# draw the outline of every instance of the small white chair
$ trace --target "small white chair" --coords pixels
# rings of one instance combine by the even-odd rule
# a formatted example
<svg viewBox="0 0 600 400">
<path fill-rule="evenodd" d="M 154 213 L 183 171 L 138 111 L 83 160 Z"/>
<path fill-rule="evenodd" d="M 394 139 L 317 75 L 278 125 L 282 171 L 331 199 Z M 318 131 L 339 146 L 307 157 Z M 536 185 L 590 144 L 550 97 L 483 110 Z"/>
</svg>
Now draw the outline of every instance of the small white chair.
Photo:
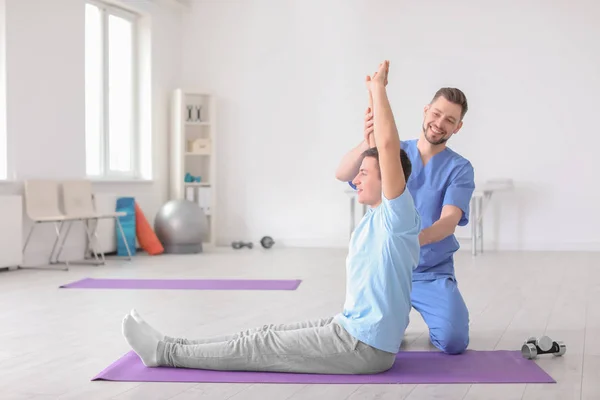
<svg viewBox="0 0 600 400">
<path fill-rule="evenodd" d="M 97 264 L 105 264 L 104 252 L 96 251 L 97 245 L 97 225 L 99 220 L 110 218 L 114 219 L 126 247 L 128 255 L 128 259 L 131 260 L 131 251 L 127 242 L 119 217 L 127 215 L 125 212 L 120 212 L 98 213 L 95 208 L 93 198 L 93 194 L 91 182 L 87 180 L 71 180 L 62 182 L 63 206 L 65 214 L 68 218 L 83 222 L 87 237 L 88 243 L 85 253 L 86 255 L 91 250 Z M 60 255 L 63 246 L 61 244 L 58 255 Z M 98 254 L 101 255 L 102 261 L 99 261 Z M 90 228 L 90 222 L 93 224 Z M 66 239 L 66 234 L 63 244 Z"/>
<path fill-rule="evenodd" d="M 57 264 L 58 256 L 54 257 L 56 247 L 60 240 L 64 224 L 67 223 L 70 227 L 71 218 L 69 218 L 62 213 L 59 206 L 59 186 L 58 182 L 50 180 L 26 180 L 24 184 L 25 206 L 26 214 L 33 222 L 26 239 L 22 251 L 24 259 L 26 250 L 34 230 L 39 224 L 46 223 L 53 223 L 55 227 L 56 237 L 49 259 L 49 264 Z M 55 269 L 47 267 L 18 265 L 18 268 Z M 65 261 L 65 268 L 58 268 L 64 270 L 68 270 L 68 261 Z"/>
</svg>

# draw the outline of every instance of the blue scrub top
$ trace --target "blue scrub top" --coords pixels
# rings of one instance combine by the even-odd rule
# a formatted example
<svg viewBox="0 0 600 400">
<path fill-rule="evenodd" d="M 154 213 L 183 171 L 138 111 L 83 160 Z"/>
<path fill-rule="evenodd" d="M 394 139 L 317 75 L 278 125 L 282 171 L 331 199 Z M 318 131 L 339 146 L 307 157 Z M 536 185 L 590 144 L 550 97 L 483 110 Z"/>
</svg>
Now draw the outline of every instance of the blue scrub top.
<svg viewBox="0 0 600 400">
<path fill-rule="evenodd" d="M 463 213 L 458 225 L 463 226 L 468 223 L 470 214 L 470 201 L 475 188 L 474 177 L 474 170 L 470 162 L 459 154 L 448 148 L 432 157 L 424 167 L 416 145 L 418 140 L 401 141 L 401 148 L 405 150 L 412 164 L 412 171 L 408 181 L 407 186 L 414 199 L 417 210 L 421 218 L 421 229 L 427 228 L 439 219 L 444 205 L 453 205 L 461 209 Z M 429 280 L 447 276 L 455 277 L 453 255 L 460 247 L 455 235 L 451 235 L 440 241 L 421 247 L 419 264 L 413 274 L 413 280 Z"/>
</svg>

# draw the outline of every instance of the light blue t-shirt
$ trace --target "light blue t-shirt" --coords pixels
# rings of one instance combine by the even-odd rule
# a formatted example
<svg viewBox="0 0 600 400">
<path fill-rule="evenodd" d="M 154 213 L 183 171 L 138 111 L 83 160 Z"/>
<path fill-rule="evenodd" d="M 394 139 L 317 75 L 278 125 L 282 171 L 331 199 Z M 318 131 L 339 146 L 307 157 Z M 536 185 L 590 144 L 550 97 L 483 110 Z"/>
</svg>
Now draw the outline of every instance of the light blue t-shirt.
<svg viewBox="0 0 600 400">
<path fill-rule="evenodd" d="M 369 345 L 384 351 L 398 353 L 408 323 L 411 306 L 412 274 L 418 263 L 420 248 L 418 238 L 421 222 L 409 189 L 396 198 L 388 201 L 383 195 L 382 203 L 377 207 L 369 209 L 355 229 L 350 239 L 349 252 L 346 261 L 346 298 L 343 311 L 334 318 L 355 338 Z"/>
<path fill-rule="evenodd" d="M 421 219 L 421 229 L 428 228 L 440 218 L 443 206 L 449 204 L 453 205 L 461 209 L 463 213 L 458 225 L 463 226 L 469 222 L 470 210 L 470 201 L 475 188 L 474 177 L 474 170 L 470 162 L 459 154 L 448 148 L 432 157 L 424 167 L 417 146 L 417 140 L 401 141 L 401 147 L 407 154 L 412 164 L 412 171 L 407 183 L 407 187 L 413 196 L 416 207 Z M 451 235 L 438 242 L 426 245 L 421 248 L 419 264 L 413 274 L 413 281 L 430 280 L 446 276 L 455 277 L 453 255 L 460 247 L 455 235 Z M 350 181 L 349 185 L 356 189 Z"/>
<path fill-rule="evenodd" d="M 440 218 L 443 206 L 448 204 L 453 205 L 461 209 L 463 213 L 458 225 L 463 226 L 469 222 L 470 202 L 475 187 L 474 178 L 474 169 L 469 161 L 448 147 L 431 158 L 424 167 L 417 146 L 417 140 L 401 141 L 401 148 L 405 150 L 412 164 L 412 172 L 407 182 L 407 186 L 414 198 L 415 204 L 422 221 L 422 229 L 428 228 Z M 453 255 L 460 247 L 455 235 L 450 235 L 441 241 L 423 246 L 421 250 L 419 264 L 413 275 L 413 280 L 428 280 L 446 276 L 454 277 L 454 264 Z"/>
</svg>

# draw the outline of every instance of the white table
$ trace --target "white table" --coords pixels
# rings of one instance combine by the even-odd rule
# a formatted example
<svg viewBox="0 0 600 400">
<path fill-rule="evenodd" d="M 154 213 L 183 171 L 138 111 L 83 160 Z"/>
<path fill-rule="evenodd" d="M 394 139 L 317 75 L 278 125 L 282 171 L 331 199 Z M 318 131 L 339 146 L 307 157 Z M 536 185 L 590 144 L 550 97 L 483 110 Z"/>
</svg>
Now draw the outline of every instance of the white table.
<svg viewBox="0 0 600 400">
<path fill-rule="evenodd" d="M 356 210 L 357 198 L 356 192 L 353 188 L 349 188 L 344 191 L 349 197 L 350 201 L 350 229 L 349 234 L 351 236 L 355 228 L 355 214 Z M 362 205 L 362 215 L 365 216 L 367 209 L 368 205 Z"/>
<path fill-rule="evenodd" d="M 513 181 L 510 179 L 503 179 L 501 180 L 490 180 L 480 184 L 476 184 L 476 186 L 470 202 L 471 212 L 470 220 L 471 226 L 472 255 L 477 255 L 479 249 L 482 254 L 484 250 L 483 233 L 483 218 L 485 209 L 490 202 L 494 192 L 510 190 L 513 188 Z"/>
<path fill-rule="evenodd" d="M 477 255 L 478 251 L 482 253 L 484 249 L 483 242 L 483 217 L 486 206 L 488 205 L 494 192 L 509 190 L 513 188 L 513 181 L 510 179 L 504 179 L 500 180 L 490 180 L 481 184 L 477 184 L 470 202 L 471 213 L 470 220 L 471 226 L 472 254 Z M 355 228 L 355 216 L 357 200 L 356 199 L 356 191 L 348 187 L 344 192 L 349 196 L 350 202 L 350 236 Z M 363 204 L 362 209 L 362 215 L 366 214 L 367 206 Z"/>
</svg>

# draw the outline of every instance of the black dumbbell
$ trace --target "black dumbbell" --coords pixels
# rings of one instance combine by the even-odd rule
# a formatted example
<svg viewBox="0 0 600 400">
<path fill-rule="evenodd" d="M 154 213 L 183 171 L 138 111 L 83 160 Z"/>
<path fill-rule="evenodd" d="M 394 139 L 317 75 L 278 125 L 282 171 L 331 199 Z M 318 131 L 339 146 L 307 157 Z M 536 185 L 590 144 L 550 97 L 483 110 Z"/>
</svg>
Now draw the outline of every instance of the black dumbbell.
<svg viewBox="0 0 600 400">
<path fill-rule="evenodd" d="M 564 355 L 566 352 L 566 345 L 561 341 L 551 341 L 551 339 L 544 335 L 541 339 L 529 338 L 527 342 L 523 344 L 521 349 L 521 353 L 524 358 L 531 359 L 535 359 L 538 355 L 547 354 L 552 354 L 557 357 Z M 547 343 L 551 343 L 550 347 Z M 539 345 L 541 344 L 543 348 Z"/>
<path fill-rule="evenodd" d="M 248 242 L 236 241 L 231 243 L 233 244 L 232 245 L 233 249 L 240 249 L 244 247 L 249 247 L 247 248 L 251 249 L 253 248 L 253 244 L 252 242 Z"/>
<path fill-rule="evenodd" d="M 264 236 L 261 240 L 260 242 L 263 248 L 267 249 L 271 248 L 274 244 L 275 243 L 273 239 L 269 236 Z"/>
</svg>

